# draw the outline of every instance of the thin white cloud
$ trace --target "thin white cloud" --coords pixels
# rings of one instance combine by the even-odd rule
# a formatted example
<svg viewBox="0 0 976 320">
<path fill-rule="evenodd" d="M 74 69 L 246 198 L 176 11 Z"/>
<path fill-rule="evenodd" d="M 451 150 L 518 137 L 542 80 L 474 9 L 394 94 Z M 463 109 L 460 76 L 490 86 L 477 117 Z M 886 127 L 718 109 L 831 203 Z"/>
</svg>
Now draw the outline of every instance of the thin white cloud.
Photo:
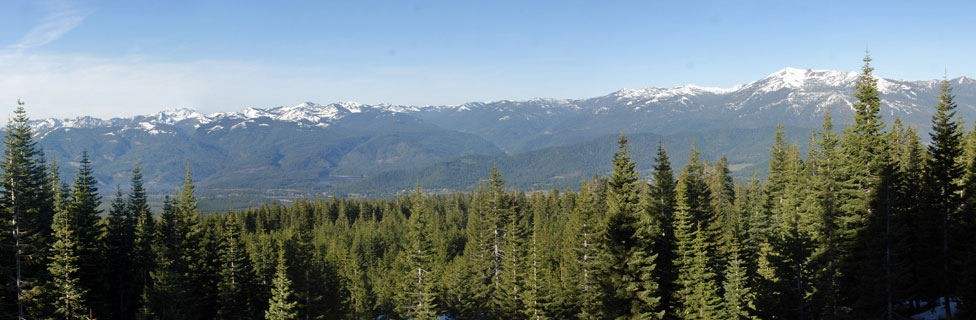
<svg viewBox="0 0 976 320">
<path fill-rule="evenodd" d="M 87 16 L 91 14 L 94 10 L 86 9 L 80 9 L 67 6 L 59 6 L 60 8 L 55 9 L 42 19 L 41 23 L 32 29 L 18 42 L 7 47 L 18 50 L 42 46 L 54 41 L 58 39 L 69 31 L 79 26 Z"/>
</svg>

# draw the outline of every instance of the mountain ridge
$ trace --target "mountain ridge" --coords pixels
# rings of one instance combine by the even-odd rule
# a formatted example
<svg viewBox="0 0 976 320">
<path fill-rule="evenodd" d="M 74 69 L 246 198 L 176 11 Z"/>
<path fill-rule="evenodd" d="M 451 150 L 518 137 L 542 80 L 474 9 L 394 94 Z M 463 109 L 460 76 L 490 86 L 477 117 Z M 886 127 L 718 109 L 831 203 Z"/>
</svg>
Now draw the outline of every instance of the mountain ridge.
<svg viewBox="0 0 976 320">
<path fill-rule="evenodd" d="M 353 101 L 346 101 L 321 104 L 307 101 L 294 106 L 252 107 L 232 112 L 201 113 L 192 108 L 178 108 L 159 111 L 144 115 L 104 119 L 87 116 L 71 118 L 47 118 L 30 121 L 35 132 L 61 128 L 76 128 L 113 125 L 122 122 L 142 119 L 151 124 L 159 123 L 172 124 L 186 120 L 194 120 L 204 124 L 227 118 L 236 118 L 246 120 L 267 117 L 277 120 L 320 123 L 335 119 L 349 113 L 358 113 L 366 109 L 400 113 L 433 112 L 444 110 L 467 111 L 474 107 L 503 103 L 535 103 L 547 106 L 580 110 L 584 108 L 577 103 L 602 98 L 638 99 L 653 103 L 668 99 L 700 95 L 733 95 L 744 90 L 755 89 L 762 93 L 769 93 L 784 89 L 802 89 L 806 86 L 826 86 L 851 88 L 860 75 L 856 72 L 818 69 L 803 69 L 786 67 L 757 80 L 736 85 L 728 88 L 706 87 L 690 84 L 671 87 L 648 87 L 637 89 L 623 88 L 605 95 L 586 98 L 565 99 L 545 97 L 539 97 L 527 100 L 501 100 L 472 102 L 456 105 L 434 105 L 364 104 Z M 903 83 L 923 85 L 934 89 L 941 80 L 895 80 L 875 76 L 881 92 L 887 94 L 901 90 L 912 90 Z M 949 79 L 954 85 L 976 85 L 976 80 L 965 76 Z"/>
<path fill-rule="evenodd" d="M 342 187 L 356 185 L 345 181 L 361 179 L 370 184 L 382 184 L 375 177 L 393 173 L 450 172 L 423 168 L 469 159 L 509 161 L 519 170 L 542 172 L 543 161 L 521 162 L 517 159 L 537 159 L 525 154 L 537 150 L 552 150 L 566 166 L 559 167 L 559 175 L 569 177 L 571 172 L 591 172 L 594 164 L 568 161 L 572 154 L 560 146 L 587 145 L 617 134 L 692 135 L 696 132 L 723 132 L 750 137 L 732 137 L 726 150 L 768 150 L 767 139 L 758 139 L 757 133 L 780 124 L 797 133 L 819 129 L 825 111 L 829 109 L 839 128 L 851 118 L 854 86 L 860 74 L 841 71 L 785 68 L 759 79 L 729 88 L 712 88 L 689 85 L 666 88 L 623 89 L 600 96 L 580 99 L 541 98 L 467 103 L 451 106 L 370 105 L 347 101 L 322 105 L 312 102 L 265 108 L 252 107 L 233 112 L 203 113 L 187 108 L 161 111 L 127 118 L 100 119 L 92 117 L 31 120 L 44 152 L 62 164 L 62 174 L 69 177 L 84 149 L 90 152 L 99 180 L 108 186 L 124 184 L 129 170 L 143 159 L 145 179 L 159 190 L 170 190 L 181 182 L 183 170 L 188 162 L 200 186 L 213 190 L 276 189 L 296 190 L 297 194 L 346 194 Z M 900 116 L 906 124 L 927 128 L 937 98 L 940 80 L 915 81 L 879 79 L 883 103 L 881 112 L 886 122 Z M 951 79 L 960 115 L 971 120 L 976 113 L 976 82 L 968 77 Z M 552 177 L 527 175 L 518 182 L 525 186 L 540 186 L 564 181 L 542 181 Z M 750 170 L 764 161 L 761 155 L 748 160 Z M 452 179 L 430 179 L 435 184 Z M 446 186 L 431 185 L 424 188 L 439 189 Z"/>
</svg>

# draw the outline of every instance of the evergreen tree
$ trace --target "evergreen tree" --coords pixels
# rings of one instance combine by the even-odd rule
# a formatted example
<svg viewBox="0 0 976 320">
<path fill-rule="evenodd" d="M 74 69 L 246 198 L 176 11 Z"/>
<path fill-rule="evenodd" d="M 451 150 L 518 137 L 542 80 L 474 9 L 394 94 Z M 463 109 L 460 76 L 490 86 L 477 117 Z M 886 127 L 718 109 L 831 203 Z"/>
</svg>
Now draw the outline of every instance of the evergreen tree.
<svg viewBox="0 0 976 320">
<path fill-rule="evenodd" d="M 143 178 L 138 163 L 132 172 L 131 191 L 128 197 L 127 209 L 130 215 L 134 216 L 135 222 L 132 245 L 132 259 L 134 280 L 132 297 L 138 296 L 140 300 L 145 294 L 145 290 L 150 284 L 151 279 L 150 274 L 154 266 L 154 255 L 152 249 L 155 230 L 155 221 L 149 207 L 145 190 L 143 186 Z"/>
<path fill-rule="evenodd" d="M 846 129 L 841 142 L 841 149 L 843 156 L 844 186 L 841 190 L 842 203 L 837 217 L 838 241 L 837 251 L 841 261 L 842 276 L 839 280 L 841 295 L 846 305 L 865 304 L 859 301 L 879 295 L 871 286 L 864 285 L 882 273 L 877 264 L 864 264 L 878 256 L 875 248 L 870 247 L 868 230 L 869 222 L 882 220 L 876 217 L 884 214 L 880 185 L 888 160 L 888 144 L 883 135 L 885 123 L 881 121 L 880 108 L 882 104 L 876 78 L 872 75 L 871 58 L 866 56 L 862 70 L 855 87 L 855 103 L 851 104 L 855 112 L 852 124 Z M 869 309 L 859 308 L 864 315 L 877 313 Z"/>
<path fill-rule="evenodd" d="M 192 314 L 202 318 L 207 318 L 200 307 L 210 304 L 216 300 L 211 288 L 208 284 L 214 283 L 210 280 L 211 273 L 207 271 L 209 262 L 205 254 L 204 246 L 205 235 L 200 219 L 200 213 L 197 208 L 197 199 L 195 195 L 195 188 L 189 165 L 187 164 L 184 182 L 173 198 L 172 209 L 175 215 L 173 231 L 176 258 L 172 266 L 178 277 L 179 285 L 181 289 L 194 297 L 194 299 L 186 299 L 186 303 L 179 306 L 187 314 Z"/>
<path fill-rule="evenodd" d="M 710 268 L 709 253 L 710 248 L 705 241 L 705 237 L 700 222 L 693 234 L 691 250 L 693 254 L 687 264 L 683 264 L 678 279 L 684 279 L 683 283 L 689 285 L 682 290 L 685 299 L 679 313 L 683 319 L 719 319 L 721 315 L 721 302 L 715 282 L 715 275 Z"/>
<path fill-rule="evenodd" d="M 268 303 L 269 307 L 265 312 L 265 319 L 270 320 L 288 320 L 297 319 L 296 302 L 291 299 L 292 293 L 291 282 L 287 276 L 287 269 L 284 249 L 280 247 L 278 250 L 278 257 L 276 271 L 272 283 L 271 297 Z"/>
<path fill-rule="evenodd" d="M 58 210 L 55 215 L 52 227 L 54 231 L 54 242 L 51 248 L 51 259 L 48 265 L 48 269 L 51 275 L 51 279 L 48 285 L 47 293 L 50 297 L 50 303 L 53 308 L 53 317 L 60 319 L 83 319 L 89 310 L 85 302 L 85 289 L 79 284 L 78 273 L 78 249 L 74 233 L 70 224 L 70 219 L 66 210 Z"/>
<path fill-rule="evenodd" d="M 533 319 L 537 320 L 548 319 L 546 307 L 547 305 L 547 289 L 545 281 L 546 277 L 545 268 L 542 261 L 544 252 L 540 252 L 543 247 L 543 228 L 545 211 L 542 205 L 537 204 L 531 223 L 532 229 L 529 243 L 527 245 L 529 248 L 525 267 L 526 271 L 524 292 L 522 295 L 524 307 L 523 314 L 528 319 Z"/>
<path fill-rule="evenodd" d="M 240 224 L 233 213 L 228 213 L 223 224 L 223 235 L 219 253 L 220 263 L 218 289 L 218 305 L 217 316 L 222 319 L 245 319 L 250 318 L 251 313 L 248 301 L 252 295 L 250 282 L 252 278 L 250 261 L 245 247 L 244 236 Z"/>
<path fill-rule="evenodd" d="M 605 281 L 607 291 L 605 306 L 614 308 L 606 310 L 608 318 L 629 319 L 661 318 L 665 314 L 658 310 L 659 299 L 658 284 L 654 278 L 655 260 L 657 256 L 652 250 L 654 245 L 652 239 L 655 229 L 650 218 L 645 216 L 640 208 L 640 193 L 641 183 L 638 179 L 638 173 L 635 168 L 636 164 L 631 159 L 628 140 L 622 133 L 618 139 L 619 149 L 613 160 L 613 171 L 608 182 L 607 213 L 604 241 L 607 255 Z"/>
<path fill-rule="evenodd" d="M 459 318 L 480 319 L 489 314 L 495 272 L 494 268 L 495 256 L 493 252 L 493 243 L 496 217 L 489 215 L 494 214 L 495 210 L 489 210 L 489 200 L 491 196 L 488 190 L 483 184 L 479 183 L 473 197 L 465 228 L 466 240 L 462 256 L 459 262 L 464 285 L 457 289 L 462 291 L 457 295 L 459 312 Z"/>
<path fill-rule="evenodd" d="M 74 182 L 71 188 L 71 200 L 67 206 L 69 220 L 77 237 L 78 269 L 78 277 L 80 285 L 87 294 L 83 297 L 88 303 L 94 315 L 99 318 L 109 318 L 111 313 L 107 305 L 107 276 L 106 249 L 103 241 L 104 231 L 100 222 L 100 197 L 97 189 L 97 185 L 87 152 L 83 152 L 79 167 L 76 172 Z"/>
<path fill-rule="evenodd" d="M 53 213 L 52 190 L 47 187 L 49 183 L 42 151 L 37 146 L 32 137 L 32 130 L 22 102 L 18 101 L 18 105 L 5 130 L 3 157 L 0 162 L 0 217 L 3 221 L 4 235 L 3 258 L 0 267 L 3 273 L 4 287 L 12 289 L 3 293 L 2 300 L 11 302 L 0 306 L 2 314 L 16 314 L 18 319 L 24 319 L 40 311 L 41 286 L 48 277 L 47 260 L 49 252 L 48 247 L 51 242 L 51 228 Z"/>
<path fill-rule="evenodd" d="M 679 174 L 679 188 L 684 187 L 685 196 L 684 194 L 685 207 L 691 219 L 690 221 L 692 226 L 701 223 L 705 230 L 706 242 L 713 243 L 717 232 L 709 228 L 716 226 L 713 209 L 710 204 L 711 202 L 711 194 L 706 181 L 705 170 L 705 165 L 701 159 L 701 152 L 697 149 L 697 145 L 693 142 L 691 153 L 685 166 Z M 681 205 L 680 200 L 677 205 Z"/>
<path fill-rule="evenodd" d="M 581 319 L 600 319 L 603 302 L 602 292 L 599 287 L 600 270 L 599 264 L 604 257 L 598 236 L 601 232 L 598 208 L 599 199 L 595 189 L 596 180 L 588 182 L 583 182 L 572 212 L 566 224 L 563 240 L 562 266 L 563 290 L 561 300 L 565 309 L 569 310 L 567 317 L 577 317 Z"/>
<path fill-rule="evenodd" d="M 841 201 L 839 192 L 843 187 L 844 182 L 841 170 L 841 156 L 838 149 L 839 137 L 834 131 L 829 110 L 825 114 L 822 129 L 815 137 L 815 146 L 811 151 L 811 159 L 813 170 L 811 185 L 815 206 L 815 213 L 811 215 L 813 220 L 810 225 L 813 230 L 811 238 L 813 248 L 810 258 L 810 263 L 814 278 L 813 283 L 814 288 L 811 300 L 811 312 L 815 317 L 834 318 L 842 317 L 841 302 L 838 295 L 840 275 L 838 246 L 840 245 L 837 222 Z"/>
<path fill-rule="evenodd" d="M 503 254 L 499 277 L 499 289 L 495 293 L 495 300 L 498 307 L 498 315 L 503 318 L 519 318 L 525 307 L 524 297 L 526 289 L 526 249 L 527 227 L 528 220 L 523 211 L 516 207 L 510 207 L 504 212 L 508 214 L 504 219 Z"/>
<path fill-rule="evenodd" d="M 114 198 L 106 221 L 106 257 L 107 261 L 111 311 L 115 319 L 131 319 L 135 316 L 137 295 L 135 284 L 139 279 L 134 260 L 134 248 L 137 218 L 129 209 L 127 202 L 119 188 Z"/>
<path fill-rule="evenodd" d="M 654 235 L 653 239 L 654 245 L 654 252 L 658 254 L 656 273 L 655 278 L 660 286 L 661 295 L 660 310 L 665 312 L 665 317 L 671 319 L 675 317 L 676 304 L 671 293 L 676 291 L 676 276 L 673 265 L 676 247 L 673 228 L 676 202 L 676 182 L 667 152 L 659 141 L 653 175 L 653 180 L 650 190 L 649 214 L 653 221 L 660 226 L 661 232 Z"/>
<path fill-rule="evenodd" d="M 710 205 L 714 212 L 715 218 L 713 222 L 715 225 L 709 228 L 717 231 L 718 235 L 716 239 L 716 247 L 719 257 L 727 257 L 732 245 L 731 239 L 739 237 L 740 227 L 740 222 L 734 206 L 735 198 L 735 189 L 728 161 L 724 154 L 714 165 L 712 170 L 708 178 L 708 187 L 711 198 Z M 724 259 L 719 259 L 716 263 L 723 264 Z"/>
<path fill-rule="evenodd" d="M 732 245 L 729 252 L 730 254 L 728 261 L 729 265 L 726 269 L 725 279 L 723 285 L 724 291 L 723 318 L 733 320 L 757 319 L 754 315 L 754 295 L 749 287 L 747 271 L 739 254 L 739 247 L 736 240 L 732 238 Z"/>
<path fill-rule="evenodd" d="M 433 239 L 430 226 L 433 213 L 425 203 L 418 185 L 410 199 L 411 203 L 406 242 L 401 255 L 404 268 L 399 290 L 398 313 L 407 318 L 416 319 L 433 319 L 438 316 L 437 307 L 435 303 L 434 283 L 432 274 L 435 266 L 433 265 L 434 255 L 432 244 Z"/>
<path fill-rule="evenodd" d="M 900 204 L 900 210 L 904 216 L 901 223 L 905 226 L 904 235 L 900 240 L 905 251 L 903 257 L 905 272 L 903 282 L 905 286 L 903 289 L 910 309 L 917 309 L 922 301 L 923 287 L 927 287 L 924 281 L 927 276 L 923 267 L 923 261 L 931 257 L 925 242 L 924 223 L 920 223 L 924 207 L 925 192 L 923 192 L 926 151 L 913 127 L 908 127 L 905 131 L 905 143 L 901 148 L 899 160 L 902 183 L 898 192 Z"/>
<path fill-rule="evenodd" d="M 141 303 L 143 307 L 139 314 L 142 318 L 173 319 L 185 319 L 192 314 L 190 310 L 190 296 L 185 288 L 184 274 L 180 265 L 181 239 L 179 218 L 172 200 L 169 196 L 165 196 L 163 207 L 157 227 L 153 248 L 155 255 L 149 283 L 145 290 L 145 297 Z"/>
<path fill-rule="evenodd" d="M 779 198 L 773 200 L 774 236 L 768 239 L 775 253 L 776 259 L 771 260 L 773 266 L 786 282 L 781 283 L 782 299 L 778 304 L 783 307 L 781 316 L 789 318 L 800 319 L 808 318 L 806 297 L 810 289 L 809 280 L 809 270 L 807 263 L 811 253 L 809 235 L 810 219 L 808 214 L 809 208 L 805 207 L 808 188 L 805 166 L 800 158 L 797 146 L 793 144 L 786 149 L 785 158 L 775 180 L 784 182 L 786 186 L 778 192 Z M 771 174 L 770 181 L 775 178 Z"/>
<path fill-rule="evenodd" d="M 928 238 L 930 252 L 937 254 L 936 265 L 930 267 L 929 272 L 935 276 L 931 283 L 939 283 L 938 295 L 944 299 L 945 315 L 947 319 L 952 319 L 950 301 L 954 293 L 954 281 L 959 275 L 953 273 L 952 261 L 955 257 L 955 244 L 952 238 L 952 229 L 963 201 L 960 195 L 963 188 L 960 183 L 964 173 L 962 165 L 958 162 L 962 153 L 962 134 L 959 123 L 955 121 L 956 105 L 948 80 L 943 80 L 940 91 L 939 102 L 935 107 L 936 111 L 932 119 L 931 143 L 928 147 L 928 155 L 926 165 L 926 176 L 924 189 L 928 192 L 927 202 L 929 207 L 923 218 L 923 225 L 928 227 L 926 233 L 937 236 Z"/>
<path fill-rule="evenodd" d="M 755 288 L 756 298 L 756 309 L 758 318 L 763 319 L 774 319 L 781 318 L 783 306 L 779 304 L 783 290 L 780 278 L 772 262 L 776 258 L 771 245 L 767 242 L 763 242 L 759 244 L 757 257 L 756 270 L 752 287 Z"/>
<path fill-rule="evenodd" d="M 289 278 L 293 280 L 295 298 L 298 303 L 298 312 L 299 318 L 312 319 L 337 317 L 342 311 L 337 297 L 333 297 L 339 284 L 328 282 L 327 279 L 334 279 L 338 278 L 333 269 L 323 264 L 319 255 L 314 247 L 312 229 L 310 218 L 300 218 L 292 228 L 294 232 L 288 242 L 286 253 L 290 252 Z"/>
</svg>

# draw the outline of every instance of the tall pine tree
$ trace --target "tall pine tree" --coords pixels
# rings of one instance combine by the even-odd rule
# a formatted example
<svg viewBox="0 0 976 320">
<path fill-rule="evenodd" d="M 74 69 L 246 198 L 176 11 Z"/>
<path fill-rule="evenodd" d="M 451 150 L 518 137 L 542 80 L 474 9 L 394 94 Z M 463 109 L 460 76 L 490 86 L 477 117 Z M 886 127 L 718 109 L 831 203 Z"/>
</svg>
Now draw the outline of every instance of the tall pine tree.
<svg viewBox="0 0 976 320">
<path fill-rule="evenodd" d="M 293 301 L 292 294 L 291 282 L 287 275 L 287 267 L 284 247 L 279 247 L 278 252 L 277 267 L 272 282 L 271 297 L 268 303 L 268 308 L 265 313 L 265 319 L 270 320 L 292 320 L 297 318 L 296 306 L 297 302 Z"/>
<path fill-rule="evenodd" d="M 635 168 L 636 163 L 631 160 L 629 141 L 622 133 L 618 139 L 619 150 L 615 153 L 613 161 L 613 171 L 608 181 L 607 214 L 604 241 L 607 254 L 605 280 L 607 291 L 605 306 L 612 307 L 607 309 L 607 318 L 624 319 L 635 319 L 662 318 L 664 313 L 658 310 L 660 294 L 654 272 L 657 255 L 652 251 L 654 246 L 653 237 L 655 229 L 650 218 L 646 216 L 640 206 L 640 193 L 642 186 Z"/>
<path fill-rule="evenodd" d="M 433 275 L 434 267 L 434 251 L 432 246 L 433 238 L 431 227 L 432 210 L 425 204 L 418 185 L 410 199 L 411 203 L 406 242 L 401 253 L 401 264 L 403 268 L 399 286 L 398 313 L 402 316 L 413 319 L 424 320 L 437 318 L 438 314 L 435 298 Z"/>
<path fill-rule="evenodd" d="M 655 279 L 660 284 L 661 297 L 660 310 L 665 312 L 665 318 L 672 319 L 676 316 L 676 304 L 671 293 L 675 291 L 676 274 L 673 265 L 676 247 L 673 227 L 676 203 L 676 181 L 667 152 L 660 141 L 659 142 L 650 191 L 650 200 L 648 210 L 652 221 L 660 226 L 661 232 L 654 235 L 654 252 L 658 254 L 657 265 Z"/>
<path fill-rule="evenodd" d="M 48 186 L 48 177 L 42 151 L 37 146 L 32 136 L 32 132 L 23 102 L 18 101 L 18 105 L 5 130 L 3 157 L 0 162 L 0 215 L 3 222 L 5 244 L 2 249 L 3 257 L 0 267 L 3 273 L 4 287 L 12 289 L 3 292 L 3 300 L 13 302 L 3 304 L 1 312 L 5 314 L 15 314 L 20 320 L 40 311 L 40 299 L 43 292 L 41 284 L 48 278 L 47 259 L 49 253 L 48 246 L 51 242 L 51 225 L 53 214 L 52 191 Z"/>
<path fill-rule="evenodd" d="M 108 290 L 106 252 L 103 239 L 104 231 L 100 221 L 100 196 L 98 192 L 97 185 L 87 151 L 82 153 L 79 167 L 76 172 L 74 182 L 71 188 L 71 200 L 67 206 L 70 222 L 75 231 L 77 238 L 76 244 L 78 248 L 79 264 L 78 276 L 80 286 L 86 293 L 85 299 L 91 308 L 93 315 L 98 318 L 109 318 L 111 313 L 108 306 Z"/>
<path fill-rule="evenodd" d="M 962 165 L 958 162 L 962 153 L 962 133 L 955 119 L 956 107 L 948 80 L 943 80 L 940 90 L 939 102 L 935 107 L 936 111 L 932 118 L 931 144 L 929 144 L 924 189 L 928 194 L 926 201 L 929 206 L 921 221 L 923 225 L 928 227 L 925 233 L 936 236 L 927 238 L 928 250 L 937 256 L 935 265 L 929 265 L 928 272 L 935 276 L 931 283 L 939 283 L 937 294 L 944 299 L 945 315 L 946 319 L 953 319 L 950 301 L 954 293 L 954 281 L 959 275 L 954 273 L 952 261 L 958 255 L 952 250 L 958 250 L 951 236 L 954 223 L 963 202 L 960 195 L 962 190 L 961 179 L 964 173 Z"/>
<path fill-rule="evenodd" d="M 84 319 L 84 315 L 88 314 L 89 309 L 86 304 L 85 299 L 86 292 L 79 282 L 78 251 L 77 240 L 71 225 L 68 212 L 62 209 L 55 214 L 52 227 L 54 231 L 54 242 L 51 248 L 51 259 L 48 265 L 48 269 L 51 275 L 47 290 L 54 318 L 61 319 Z"/>
<path fill-rule="evenodd" d="M 127 201 L 119 188 L 112 202 L 106 221 L 106 232 L 105 236 L 109 286 L 109 302 L 114 319 L 131 319 L 135 316 L 137 298 L 141 294 L 136 291 L 136 283 L 139 278 L 134 259 L 134 249 L 137 217 L 129 208 Z"/>
</svg>

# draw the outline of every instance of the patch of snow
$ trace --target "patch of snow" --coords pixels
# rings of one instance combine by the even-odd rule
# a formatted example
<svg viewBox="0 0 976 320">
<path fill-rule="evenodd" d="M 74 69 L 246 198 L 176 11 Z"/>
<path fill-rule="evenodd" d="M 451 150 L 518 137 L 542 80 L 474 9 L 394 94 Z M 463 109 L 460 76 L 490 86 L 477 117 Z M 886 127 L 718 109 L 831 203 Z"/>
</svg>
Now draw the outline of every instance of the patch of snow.
<svg viewBox="0 0 976 320">
<path fill-rule="evenodd" d="M 211 118 L 194 110 L 187 108 L 182 108 L 178 109 L 168 110 L 153 113 L 147 116 L 147 118 L 155 119 L 156 122 L 172 125 L 188 119 L 196 120 L 199 124 L 205 124 L 214 120 Z"/>
<path fill-rule="evenodd" d="M 936 320 L 943 319 L 946 312 L 943 298 L 939 298 L 937 302 L 935 307 L 931 309 L 911 316 L 911 319 L 920 320 Z M 954 314 L 958 312 L 957 302 L 953 301 L 950 301 L 950 308 Z"/>
<path fill-rule="evenodd" d="M 362 112 L 362 109 L 363 105 L 359 103 L 351 101 L 344 101 L 346 102 L 342 102 L 338 103 L 338 105 L 353 113 L 358 113 Z"/>
</svg>

